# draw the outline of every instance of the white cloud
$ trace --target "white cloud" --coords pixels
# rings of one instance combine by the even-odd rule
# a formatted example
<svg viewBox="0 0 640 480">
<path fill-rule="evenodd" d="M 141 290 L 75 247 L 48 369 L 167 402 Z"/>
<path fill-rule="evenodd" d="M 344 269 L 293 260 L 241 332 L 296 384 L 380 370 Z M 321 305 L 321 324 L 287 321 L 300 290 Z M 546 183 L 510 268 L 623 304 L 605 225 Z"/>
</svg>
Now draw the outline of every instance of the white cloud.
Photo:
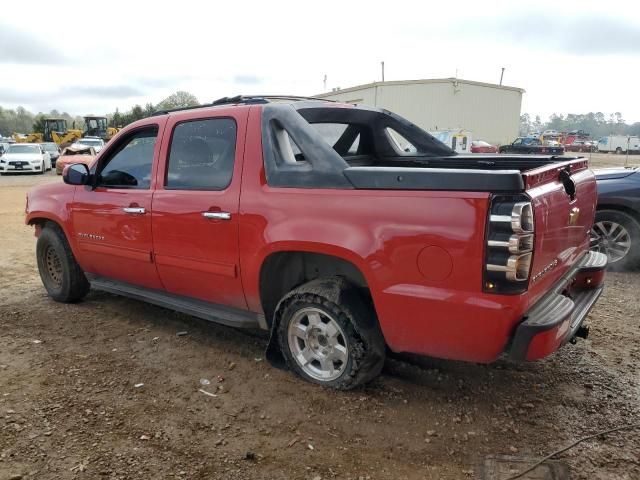
<svg viewBox="0 0 640 480">
<path fill-rule="evenodd" d="M 157 102 L 178 89 L 193 92 L 202 102 L 240 93 L 270 93 L 310 95 L 322 92 L 324 74 L 328 76 L 328 87 L 347 87 L 380 79 L 380 60 L 385 61 L 387 79 L 435 78 L 455 75 L 472 80 L 498 82 L 501 67 L 506 67 L 505 84 L 526 88 L 523 111 L 546 116 L 554 112 L 621 111 L 627 120 L 640 121 L 640 104 L 634 87 L 640 71 L 640 4 L 634 1 L 601 3 L 585 0 L 578 4 L 541 1 L 530 2 L 472 1 L 445 2 L 397 1 L 342 2 L 334 1 L 211 2 L 186 0 L 171 3 L 113 1 L 97 15 L 91 15 L 91 21 L 70 21 L 65 9 L 51 9 L 49 3 L 37 0 L 30 4 L 35 11 L 47 11 L 46 25 L 55 25 L 54 30 L 42 28 L 42 22 L 14 22 L 7 28 L 6 20 L 0 20 L 0 39 L 5 54 L 0 54 L 0 106 L 13 107 L 20 104 L 34 111 L 56 109 L 78 114 L 126 110 L 136 103 Z"/>
</svg>

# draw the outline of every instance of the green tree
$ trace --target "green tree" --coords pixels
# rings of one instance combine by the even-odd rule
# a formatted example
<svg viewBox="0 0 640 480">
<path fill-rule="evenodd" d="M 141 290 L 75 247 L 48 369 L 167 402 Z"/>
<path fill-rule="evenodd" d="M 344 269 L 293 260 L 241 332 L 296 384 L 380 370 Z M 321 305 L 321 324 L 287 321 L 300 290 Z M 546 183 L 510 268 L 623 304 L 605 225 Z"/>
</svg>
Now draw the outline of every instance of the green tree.
<svg viewBox="0 0 640 480">
<path fill-rule="evenodd" d="M 32 132 L 39 133 L 44 133 L 45 123 L 45 115 L 41 113 L 40 113 L 35 117 L 34 122 L 32 128 Z"/>
<path fill-rule="evenodd" d="M 520 130 L 520 135 L 526 135 L 530 132 L 531 128 L 531 123 L 530 114 L 526 113 L 520 116 L 520 125 L 519 132 Z"/>
<path fill-rule="evenodd" d="M 148 117 L 153 115 L 156 111 L 157 110 L 155 106 L 151 103 L 147 103 L 144 108 L 144 113 L 145 117 Z"/>
<path fill-rule="evenodd" d="M 200 104 L 197 98 L 192 94 L 188 92 L 184 91 L 178 91 L 171 95 L 160 102 L 157 106 L 157 110 L 164 110 L 187 107 L 196 106 Z"/>
<path fill-rule="evenodd" d="M 139 120 L 145 118 L 144 112 L 141 106 L 137 104 L 132 108 L 130 115 L 131 119 L 131 122 Z"/>
<path fill-rule="evenodd" d="M 123 120 L 122 116 L 119 111 L 117 107 L 116 110 L 112 116 L 110 122 L 111 126 L 119 128 L 123 126 Z"/>
</svg>

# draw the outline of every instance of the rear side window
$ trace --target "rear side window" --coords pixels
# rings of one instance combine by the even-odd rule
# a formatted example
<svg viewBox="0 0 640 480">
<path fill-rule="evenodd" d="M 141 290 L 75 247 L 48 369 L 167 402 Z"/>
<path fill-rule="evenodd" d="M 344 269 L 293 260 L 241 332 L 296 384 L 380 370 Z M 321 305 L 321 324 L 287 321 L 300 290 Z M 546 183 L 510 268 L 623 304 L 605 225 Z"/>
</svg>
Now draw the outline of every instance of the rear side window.
<svg viewBox="0 0 640 480">
<path fill-rule="evenodd" d="M 394 129 L 387 127 L 386 130 L 389 137 L 392 141 L 393 146 L 401 153 L 416 153 L 418 150 L 412 143 Z M 452 148 L 455 150 L 455 141 Z"/>
<path fill-rule="evenodd" d="M 138 131 L 128 137 L 106 161 L 103 165 L 98 177 L 98 185 L 115 188 L 149 189 L 154 153 L 154 149 L 158 131 L 157 126 Z"/>
<path fill-rule="evenodd" d="M 166 189 L 209 190 L 222 190 L 228 187 L 232 178 L 235 155 L 237 128 L 234 120 L 227 118 L 217 118 L 184 122 L 179 124 L 174 128 L 168 161 L 166 184 Z"/>
</svg>

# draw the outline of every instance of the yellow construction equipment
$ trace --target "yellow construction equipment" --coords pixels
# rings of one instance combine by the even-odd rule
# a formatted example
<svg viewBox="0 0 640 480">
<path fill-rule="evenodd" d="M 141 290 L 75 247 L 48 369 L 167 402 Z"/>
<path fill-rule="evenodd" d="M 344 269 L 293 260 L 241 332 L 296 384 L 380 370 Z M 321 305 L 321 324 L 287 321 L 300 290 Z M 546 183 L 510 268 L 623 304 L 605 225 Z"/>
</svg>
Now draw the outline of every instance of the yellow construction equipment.
<svg viewBox="0 0 640 480">
<path fill-rule="evenodd" d="M 98 137 L 102 139 L 107 142 L 120 130 L 117 128 L 107 126 L 107 117 L 101 116 L 84 116 L 85 128 L 83 135 L 85 137 Z"/>
<path fill-rule="evenodd" d="M 15 133 L 12 136 L 17 143 L 31 143 L 54 142 L 62 147 L 68 146 L 82 137 L 82 131 L 78 129 L 74 129 L 68 130 L 66 120 L 62 118 L 49 118 L 44 120 L 44 133 L 31 133 L 26 135 L 22 135 Z"/>
<path fill-rule="evenodd" d="M 44 140 L 54 142 L 63 148 L 73 143 L 82 137 L 82 131 L 78 129 L 67 129 L 66 119 L 56 118 L 45 119 L 44 130 Z"/>
<path fill-rule="evenodd" d="M 31 143 L 54 142 L 62 147 L 68 146 L 83 137 L 98 137 L 107 142 L 121 129 L 107 126 L 107 117 L 103 116 L 84 116 L 85 126 L 84 131 L 73 128 L 68 130 L 66 120 L 62 118 L 49 118 L 44 120 L 44 133 L 32 133 L 24 135 L 14 133 L 12 136 L 17 143 Z"/>
<path fill-rule="evenodd" d="M 32 133 L 24 135 L 16 133 L 13 133 L 12 136 L 16 143 L 43 143 L 43 134 L 39 133 Z"/>
</svg>

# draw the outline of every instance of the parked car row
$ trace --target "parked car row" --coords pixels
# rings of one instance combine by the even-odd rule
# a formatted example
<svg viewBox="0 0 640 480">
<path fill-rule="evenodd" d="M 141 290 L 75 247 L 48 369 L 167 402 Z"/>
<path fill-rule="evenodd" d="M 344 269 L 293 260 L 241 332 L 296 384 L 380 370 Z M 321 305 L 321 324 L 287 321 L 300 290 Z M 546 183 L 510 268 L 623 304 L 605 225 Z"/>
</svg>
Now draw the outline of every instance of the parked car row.
<svg viewBox="0 0 640 480">
<path fill-rule="evenodd" d="M 44 173 L 53 169 L 60 175 L 67 164 L 74 163 L 83 163 L 88 165 L 92 162 L 96 155 L 104 146 L 105 142 L 101 138 L 86 137 L 80 139 L 71 145 L 61 150 L 55 142 L 33 143 L 0 143 L 0 174 L 33 173 Z"/>
</svg>

